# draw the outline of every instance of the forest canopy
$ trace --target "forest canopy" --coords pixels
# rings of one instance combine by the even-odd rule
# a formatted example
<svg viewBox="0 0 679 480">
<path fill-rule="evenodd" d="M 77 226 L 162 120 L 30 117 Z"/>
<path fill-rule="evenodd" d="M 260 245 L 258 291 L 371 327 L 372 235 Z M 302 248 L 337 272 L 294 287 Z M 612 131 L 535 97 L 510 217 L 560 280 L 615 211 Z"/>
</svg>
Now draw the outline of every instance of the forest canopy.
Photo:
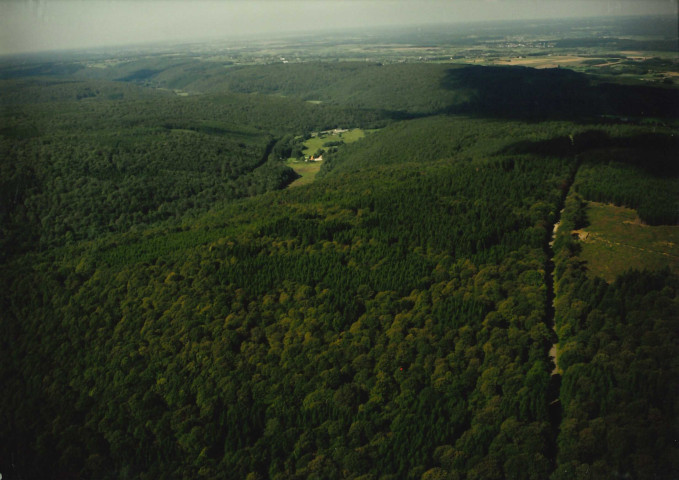
<svg viewBox="0 0 679 480">
<path fill-rule="evenodd" d="M 679 228 L 676 87 L 619 82 L 568 70 L 427 63 L 327 62 L 248 65 L 151 55 L 104 68 L 73 68 L 60 64 L 0 69 L 0 289 L 1 327 L 0 470 L 10 478 L 163 478 L 544 479 L 673 478 L 679 470 L 677 439 L 679 276 L 671 269 L 628 271 L 609 283 L 588 269 L 577 232 L 588 224 L 587 202 L 611 203 L 637 210 L 639 224 Z M 317 180 L 300 188 L 286 188 L 297 175 L 290 167 L 313 134 L 351 127 L 366 130 L 358 141 L 327 143 Z"/>
</svg>

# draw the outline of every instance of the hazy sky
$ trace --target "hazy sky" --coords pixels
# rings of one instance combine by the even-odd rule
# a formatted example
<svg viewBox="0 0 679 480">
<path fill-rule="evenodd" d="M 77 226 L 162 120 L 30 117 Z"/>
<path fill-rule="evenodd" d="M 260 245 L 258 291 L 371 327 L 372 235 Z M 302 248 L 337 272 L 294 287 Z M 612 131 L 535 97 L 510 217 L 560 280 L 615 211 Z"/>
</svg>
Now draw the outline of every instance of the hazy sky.
<svg viewBox="0 0 679 480">
<path fill-rule="evenodd" d="M 103 0 L 0 0 L 0 53 L 9 53 L 128 44 L 169 40 L 177 42 L 252 34 L 277 33 L 356 26 L 418 24 L 507 19 L 576 17 L 599 15 L 677 14 L 677 0 L 368 0 Z"/>
</svg>

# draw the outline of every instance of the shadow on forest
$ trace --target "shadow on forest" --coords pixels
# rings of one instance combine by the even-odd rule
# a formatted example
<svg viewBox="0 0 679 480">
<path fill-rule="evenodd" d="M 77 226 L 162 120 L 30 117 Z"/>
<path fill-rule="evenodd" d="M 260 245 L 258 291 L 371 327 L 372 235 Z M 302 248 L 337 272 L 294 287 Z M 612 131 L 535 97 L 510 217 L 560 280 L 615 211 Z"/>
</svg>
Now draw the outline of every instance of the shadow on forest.
<svg viewBox="0 0 679 480">
<path fill-rule="evenodd" d="M 71 75 L 85 68 L 82 64 L 67 62 L 50 62 L 26 65 L 18 64 L 0 64 L 0 79 L 15 79 L 27 77 L 39 77 L 50 76 L 54 77 Z"/>
<path fill-rule="evenodd" d="M 679 163 L 676 159 L 679 151 L 679 138 L 664 134 L 650 133 L 624 137 L 612 137 L 605 132 L 598 130 L 591 130 L 568 137 L 562 136 L 540 141 L 521 141 L 508 146 L 498 153 L 502 155 L 531 154 L 555 157 L 564 157 L 578 155 L 587 152 L 587 161 L 597 163 L 606 163 L 613 161 L 630 164 L 657 176 L 679 176 Z"/>
<path fill-rule="evenodd" d="M 470 89 L 474 92 L 471 100 L 463 104 L 448 107 L 444 113 L 461 113 L 524 119 L 561 118 L 568 119 L 608 115 L 638 117 L 677 117 L 679 112 L 679 90 L 641 85 L 625 85 L 600 82 L 591 76 L 566 69 L 536 69 L 525 67 L 496 67 L 470 66 L 461 68 L 449 69 L 441 82 L 441 87 L 448 90 Z"/>
</svg>

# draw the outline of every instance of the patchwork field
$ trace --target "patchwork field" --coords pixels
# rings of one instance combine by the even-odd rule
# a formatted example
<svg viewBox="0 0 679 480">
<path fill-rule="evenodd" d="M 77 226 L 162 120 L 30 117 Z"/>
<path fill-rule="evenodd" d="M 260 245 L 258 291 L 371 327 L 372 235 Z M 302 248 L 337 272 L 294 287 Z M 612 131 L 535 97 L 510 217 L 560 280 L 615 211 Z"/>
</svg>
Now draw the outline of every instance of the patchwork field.
<svg viewBox="0 0 679 480">
<path fill-rule="evenodd" d="M 583 229 L 575 231 L 579 236 L 582 246 L 581 257 L 587 261 L 588 267 L 592 273 L 612 282 L 616 276 L 630 269 L 642 269 L 657 270 L 668 266 L 675 272 L 679 272 L 679 226 L 650 226 L 642 224 L 639 220 L 635 210 L 590 201 L 587 212 L 590 225 Z"/>
<path fill-rule="evenodd" d="M 556 68 L 559 66 L 571 66 L 578 65 L 582 62 L 591 58 L 571 55 L 545 55 L 547 56 L 527 57 L 518 57 L 498 60 L 492 63 L 499 65 L 507 65 L 526 66 L 536 68 Z M 604 58 L 601 63 L 605 63 Z"/>
</svg>

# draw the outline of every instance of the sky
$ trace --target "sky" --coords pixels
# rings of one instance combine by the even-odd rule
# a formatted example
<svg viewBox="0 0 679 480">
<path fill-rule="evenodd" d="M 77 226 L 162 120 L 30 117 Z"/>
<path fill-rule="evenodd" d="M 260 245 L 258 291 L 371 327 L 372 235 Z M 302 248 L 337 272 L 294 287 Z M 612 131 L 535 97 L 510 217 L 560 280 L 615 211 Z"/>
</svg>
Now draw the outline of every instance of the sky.
<svg viewBox="0 0 679 480">
<path fill-rule="evenodd" d="M 509 19 L 527 19 L 650 14 L 676 15 L 679 0 L 56 0 L 0 0 L 0 54 L 5 54 L 65 49 L 80 49 L 168 41 L 175 43 L 237 37 L 243 35 L 275 34 L 356 27 L 445 23 Z"/>
</svg>

